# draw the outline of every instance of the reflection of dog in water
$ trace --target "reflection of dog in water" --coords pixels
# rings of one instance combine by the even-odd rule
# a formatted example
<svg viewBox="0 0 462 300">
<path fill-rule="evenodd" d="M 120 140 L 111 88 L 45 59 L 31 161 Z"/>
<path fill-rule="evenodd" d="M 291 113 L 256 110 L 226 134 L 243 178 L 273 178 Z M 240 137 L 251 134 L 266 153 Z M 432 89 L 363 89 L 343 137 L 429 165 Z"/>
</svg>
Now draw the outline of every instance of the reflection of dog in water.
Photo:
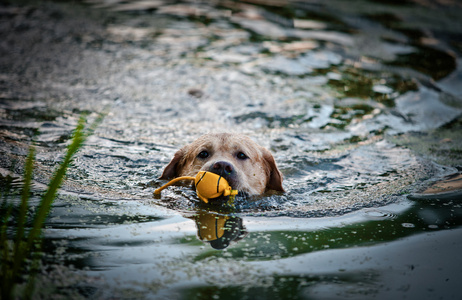
<svg viewBox="0 0 462 300">
<path fill-rule="evenodd" d="M 242 219 L 236 216 L 230 215 L 219 215 L 208 212 L 200 211 L 192 218 L 195 220 L 198 232 L 198 238 L 209 243 L 214 249 L 223 249 L 229 246 L 231 242 L 236 242 L 244 238 L 247 233 L 244 226 L 243 227 Z"/>
<path fill-rule="evenodd" d="M 185 146 L 176 152 L 170 163 L 166 166 L 160 179 L 170 179 L 182 176 L 195 176 L 200 171 L 207 171 L 215 173 L 226 179 L 232 188 L 241 192 L 251 195 L 260 195 L 270 190 L 280 191 L 284 191 L 282 184 L 282 175 L 278 169 L 271 153 L 266 149 L 258 145 L 248 137 L 239 134 L 222 133 L 218 134 L 206 134 L 190 144 Z"/>
</svg>

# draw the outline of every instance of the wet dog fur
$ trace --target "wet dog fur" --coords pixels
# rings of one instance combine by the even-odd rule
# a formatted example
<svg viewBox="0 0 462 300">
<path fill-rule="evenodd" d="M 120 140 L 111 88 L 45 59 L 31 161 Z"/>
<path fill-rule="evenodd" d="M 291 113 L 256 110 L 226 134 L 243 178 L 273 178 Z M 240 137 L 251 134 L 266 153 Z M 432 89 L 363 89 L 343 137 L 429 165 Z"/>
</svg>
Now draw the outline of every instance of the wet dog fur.
<svg viewBox="0 0 462 300">
<path fill-rule="evenodd" d="M 283 178 L 281 173 L 278 169 L 271 153 L 265 148 L 260 146 L 247 136 L 239 134 L 227 133 L 215 133 L 213 134 L 207 134 L 202 136 L 190 144 L 185 146 L 176 152 L 173 158 L 165 168 L 160 178 L 168 180 L 182 176 L 194 176 L 200 171 L 209 171 L 223 176 L 228 182 L 232 188 L 249 195 L 261 195 L 269 191 L 284 191 L 282 184 Z"/>
</svg>

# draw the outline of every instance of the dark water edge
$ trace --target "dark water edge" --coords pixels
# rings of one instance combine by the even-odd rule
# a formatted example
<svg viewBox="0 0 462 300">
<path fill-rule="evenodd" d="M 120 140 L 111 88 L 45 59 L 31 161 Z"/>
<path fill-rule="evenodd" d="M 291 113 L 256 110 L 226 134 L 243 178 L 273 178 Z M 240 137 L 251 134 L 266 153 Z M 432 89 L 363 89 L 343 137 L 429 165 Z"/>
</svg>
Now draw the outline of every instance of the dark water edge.
<svg viewBox="0 0 462 300">
<path fill-rule="evenodd" d="M 461 249 L 460 232 L 461 208 L 459 194 L 456 199 L 449 197 L 443 200 L 408 198 L 404 196 L 394 203 L 380 207 L 360 210 L 340 216 L 315 218 L 265 217 L 242 217 L 246 235 L 225 250 L 215 250 L 197 239 L 198 228 L 206 224 L 198 222 L 193 212 L 186 218 L 149 205 L 128 201 L 109 202 L 104 209 L 109 213 L 105 216 L 99 203 L 69 199 L 54 209 L 55 218 L 49 219 L 47 235 L 48 253 L 56 253 L 58 249 L 65 249 L 65 255 L 49 256 L 53 266 L 59 257 L 64 265 L 73 265 L 67 288 L 88 292 L 88 297 L 107 298 L 152 298 L 199 299 L 218 296 L 222 298 L 247 297 L 284 299 L 325 298 L 342 298 L 349 296 L 361 299 L 399 297 L 432 299 L 436 296 L 451 299 L 458 297 L 458 280 L 461 270 L 457 256 Z M 88 277 L 76 277 L 81 269 Z"/>
<path fill-rule="evenodd" d="M 404 1 L 358 1 L 293 2 L 138 2 L 1 2 L 0 8 L 0 165 L 2 190 L 11 175 L 14 189 L 19 189 L 22 166 L 29 144 L 34 140 L 38 150 L 32 206 L 37 205 L 39 196 L 63 153 L 80 114 L 88 112 L 90 121 L 102 110 L 109 114 L 77 158 L 46 225 L 44 266 L 38 280 L 36 298 L 149 299 L 224 299 L 233 298 L 272 299 L 392 299 L 459 299 L 458 280 L 462 277 L 460 183 L 453 180 L 455 188 L 426 193 L 434 184 L 460 175 L 462 164 L 461 24 L 459 3 Z M 246 133 L 273 152 L 285 179 L 286 194 L 238 202 L 237 212 L 200 207 L 194 192 L 187 187 L 173 187 L 160 200 L 152 198 L 152 191 L 163 183 L 156 179 L 177 148 L 208 131 L 233 131 Z M 230 241 L 206 242 L 202 238 L 217 221 L 227 224 Z M 13 193 L 8 199 L 14 203 L 20 197 Z"/>
</svg>

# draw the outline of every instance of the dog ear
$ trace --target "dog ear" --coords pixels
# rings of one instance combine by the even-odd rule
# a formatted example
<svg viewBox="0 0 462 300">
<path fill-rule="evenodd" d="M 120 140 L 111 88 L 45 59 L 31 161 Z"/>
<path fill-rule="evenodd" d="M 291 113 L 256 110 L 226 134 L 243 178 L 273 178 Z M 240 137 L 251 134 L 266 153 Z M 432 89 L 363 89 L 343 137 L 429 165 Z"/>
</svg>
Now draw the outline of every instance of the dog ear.
<svg viewBox="0 0 462 300">
<path fill-rule="evenodd" d="M 179 172 L 182 167 L 184 159 L 185 154 L 186 152 L 184 148 L 182 148 L 176 152 L 173 158 L 163 171 L 162 175 L 158 178 L 161 179 L 168 180 L 173 178 L 178 177 Z"/>
<path fill-rule="evenodd" d="M 272 155 L 268 150 L 264 149 L 263 157 L 268 168 L 269 175 L 266 187 L 266 190 L 272 190 L 284 192 L 284 189 L 282 185 L 283 177 L 276 165 L 276 163 Z"/>
</svg>

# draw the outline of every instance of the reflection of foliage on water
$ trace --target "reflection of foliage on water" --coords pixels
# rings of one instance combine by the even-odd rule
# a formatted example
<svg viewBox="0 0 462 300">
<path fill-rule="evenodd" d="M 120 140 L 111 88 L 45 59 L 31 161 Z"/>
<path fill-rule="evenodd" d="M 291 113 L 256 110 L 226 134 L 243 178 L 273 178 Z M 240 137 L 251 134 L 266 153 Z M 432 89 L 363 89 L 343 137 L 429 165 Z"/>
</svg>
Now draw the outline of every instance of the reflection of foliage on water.
<svg viewBox="0 0 462 300">
<path fill-rule="evenodd" d="M 462 166 L 462 118 L 459 118 L 441 128 L 427 132 L 411 132 L 388 138 L 393 142 L 397 144 L 411 149 L 420 155 L 444 165 L 448 165 L 458 167 Z"/>
<path fill-rule="evenodd" d="M 404 23 L 402 19 L 391 13 L 385 13 L 369 14 L 368 17 L 373 20 L 380 22 L 389 28 L 403 33 L 411 40 L 410 44 L 416 47 L 417 51 L 405 54 L 399 54 L 395 60 L 387 62 L 389 65 L 400 66 L 406 68 L 410 67 L 422 73 L 430 76 L 435 80 L 439 80 L 449 75 L 455 70 L 457 65 L 456 58 L 454 54 L 439 48 L 426 45 L 439 44 L 429 32 L 418 27 L 414 28 L 412 23 Z M 452 45 L 457 47 L 457 42 L 459 34 L 447 34 L 449 39 L 454 39 Z M 429 23 L 429 27 L 437 25 Z M 399 44 L 399 41 L 391 41 Z"/>
<path fill-rule="evenodd" d="M 372 209 L 365 212 L 369 220 L 359 223 L 311 231 L 269 231 L 251 232 L 241 241 L 233 245 L 225 252 L 205 251 L 198 255 L 194 260 L 201 260 L 211 257 L 220 257 L 246 261 L 264 261 L 285 258 L 328 249 L 341 249 L 353 247 L 370 246 L 406 237 L 427 230 L 438 230 L 455 228 L 462 225 L 462 220 L 458 217 L 462 212 L 461 203 L 452 199 L 446 200 L 431 201 L 418 199 L 409 209 L 400 215 Z"/>
<path fill-rule="evenodd" d="M 349 106 L 341 106 L 339 105 L 335 106 L 335 110 L 331 116 L 331 118 L 338 120 L 340 122 L 333 123 L 329 123 L 330 126 L 338 128 L 344 128 L 351 123 L 353 119 L 360 119 L 374 110 L 374 108 L 366 104 L 356 103 Z M 352 136 L 352 138 L 350 138 L 350 142 L 357 142 L 360 140 L 358 136 L 355 136 L 355 141 Z"/>
<path fill-rule="evenodd" d="M 435 80 L 439 80 L 447 76 L 455 70 L 457 65 L 456 61 L 454 56 L 448 53 L 435 49 L 428 47 L 420 47 L 418 52 L 407 54 L 400 54 L 397 59 L 388 63 L 391 65 L 405 67 L 410 67 L 422 73 L 431 76 Z"/>
<path fill-rule="evenodd" d="M 357 97 L 363 99 L 372 99 L 389 107 L 394 107 L 394 99 L 401 94 L 411 91 L 417 90 L 417 84 L 411 79 L 406 79 L 389 72 L 369 72 L 365 70 L 348 66 L 343 66 L 336 72 L 340 72 L 340 79 L 330 80 L 329 82 L 329 86 L 334 87 L 342 97 Z M 384 91 L 376 87 L 388 87 L 388 89 L 384 89 Z"/>
<path fill-rule="evenodd" d="M 302 295 L 311 295 L 315 298 L 325 294 L 325 289 L 333 289 L 345 286 L 352 285 L 346 294 L 351 297 L 366 295 L 372 297 L 376 294 L 376 288 L 373 284 L 378 275 L 372 271 L 367 273 L 344 272 L 340 274 L 307 275 L 285 276 L 276 275 L 267 279 L 260 285 L 248 286 L 239 288 L 214 286 L 206 287 L 197 287 L 188 289 L 182 292 L 183 299 L 199 300 L 206 299 L 222 299 L 226 300 L 243 299 L 247 298 L 252 299 L 300 299 Z M 357 282 L 361 282 L 360 286 L 354 284 Z"/>
</svg>

